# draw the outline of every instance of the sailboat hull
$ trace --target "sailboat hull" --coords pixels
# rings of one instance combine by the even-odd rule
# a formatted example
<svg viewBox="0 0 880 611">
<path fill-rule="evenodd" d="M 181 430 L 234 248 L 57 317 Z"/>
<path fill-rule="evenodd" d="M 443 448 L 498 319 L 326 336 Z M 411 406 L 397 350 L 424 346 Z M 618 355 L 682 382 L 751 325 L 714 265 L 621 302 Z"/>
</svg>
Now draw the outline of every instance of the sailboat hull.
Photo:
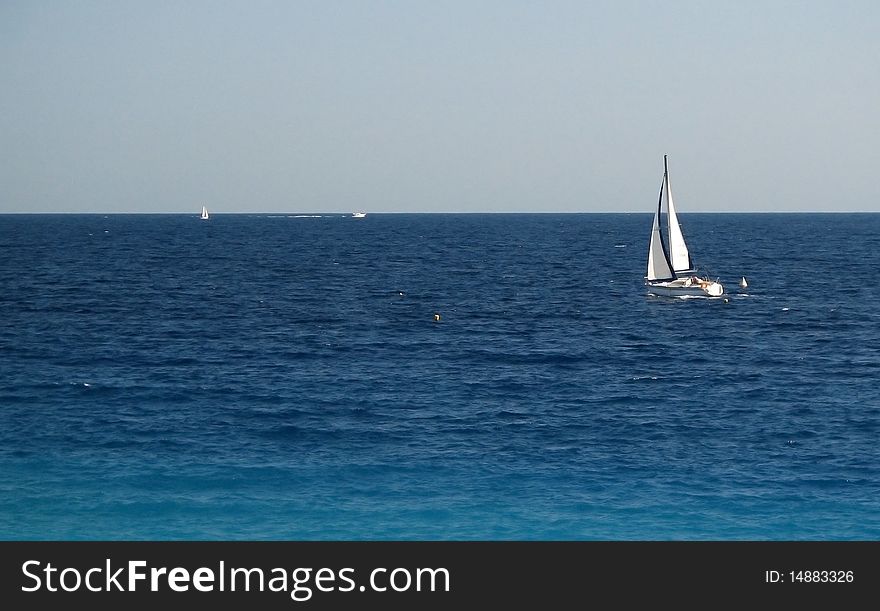
<svg viewBox="0 0 880 611">
<path fill-rule="evenodd" d="M 657 296 L 680 297 L 720 297 L 723 293 L 723 287 L 720 283 L 712 281 L 700 280 L 695 282 L 688 279 L 677 279 L 666 282 L 650 282 L 646 283 L 647 288 L 649 293 Z"/>
</svg>

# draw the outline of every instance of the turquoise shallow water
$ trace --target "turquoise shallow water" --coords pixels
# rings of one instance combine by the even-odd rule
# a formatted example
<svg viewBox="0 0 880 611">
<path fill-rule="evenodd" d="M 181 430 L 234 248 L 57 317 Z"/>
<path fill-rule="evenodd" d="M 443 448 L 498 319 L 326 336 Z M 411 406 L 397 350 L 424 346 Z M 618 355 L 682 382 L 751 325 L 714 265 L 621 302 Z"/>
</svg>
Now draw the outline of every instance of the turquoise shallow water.
<svg viewBox="0 0 880 611">
<path fill-rule="evenodd" d="M 880 315 L 874 269 L 880 246 L 880 215 L 679 215 L 695 259 L 726 285 L 729 300 L 671 300 L 646 296 L 642 282 L 651 215 L 369 215 L 361 220 L 345 215 L 215 215 L 205 223 L 193 215 L 0 215 L 0 539 L 880 539 Z M 745 293 L 735 285 L 743 274 L 751 283 Z"/>
</svg>

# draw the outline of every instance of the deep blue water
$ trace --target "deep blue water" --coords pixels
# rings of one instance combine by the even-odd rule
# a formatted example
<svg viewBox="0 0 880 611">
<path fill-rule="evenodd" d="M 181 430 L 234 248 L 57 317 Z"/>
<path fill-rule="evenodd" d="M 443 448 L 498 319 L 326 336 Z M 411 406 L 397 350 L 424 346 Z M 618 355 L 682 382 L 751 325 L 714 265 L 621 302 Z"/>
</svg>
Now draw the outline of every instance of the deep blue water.
<svg viewBox="0 0 880 611">
<path fill-rule="evenodd" d="M 880 296 L 876 272 L 880 241 L 880 215 L 680 215 L 694 258 L 725 283 L 728 301 L 647 297 L 642 283 L 651 218 L 649 214 L 519 215 L 370 215 L 362 220 L 346 216 L 216 215 L 206 223 L 191 215 L 5 215 L 0 224 L 0 539 L 879 539 L 880 526 Z M 751 284 L 744 295 L 735 284 L 743 274 Z"/>
</svg>

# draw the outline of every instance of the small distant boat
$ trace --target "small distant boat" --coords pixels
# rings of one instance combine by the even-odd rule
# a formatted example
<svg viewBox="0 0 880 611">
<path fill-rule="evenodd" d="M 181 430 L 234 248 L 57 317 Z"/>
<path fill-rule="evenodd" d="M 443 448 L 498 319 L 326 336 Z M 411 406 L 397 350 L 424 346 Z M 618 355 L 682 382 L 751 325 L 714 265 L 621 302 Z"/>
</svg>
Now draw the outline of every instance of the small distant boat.
<svg viewBox="0 0 880 611">
<path fill-rule="evenodd" d="M 366 216 L 366 212 L 360 211 L 356 211 L 352 213 L 352 217 L 357 218 L 363 218 Z"/>
<path fill-rule="evenodd" d="M 209 218 L 209 214 L 207 208 L 204 206 L 202 206 L 201 214 L 200 216 L 201 220 L 208 220 Z"/>
<path fill-rule="evenodd" d="M 742 288 L 747 288 L 748 286 L 748 284 L 744 276 L 741 280 L 738 285 Z"/>
<path fill-rule="evenodd" d="M 661 185 L 658 206 L 654 216 L 648 255 L 647 270 L 645 281 L 649 293 L 656 295 L 684 297 L 689 296 L 718 297 L 723 294 L 723 286 L 718 282 L 705 277 L 698 277 L 693 268 L 692 260 L 677 219 L 670 187 L 667 158 L 664 154 L 664 173 Z M 661 229 L 661 217 L 664 201 L 666 202 L 666 212 L 668 248 Z"/>
</svg>

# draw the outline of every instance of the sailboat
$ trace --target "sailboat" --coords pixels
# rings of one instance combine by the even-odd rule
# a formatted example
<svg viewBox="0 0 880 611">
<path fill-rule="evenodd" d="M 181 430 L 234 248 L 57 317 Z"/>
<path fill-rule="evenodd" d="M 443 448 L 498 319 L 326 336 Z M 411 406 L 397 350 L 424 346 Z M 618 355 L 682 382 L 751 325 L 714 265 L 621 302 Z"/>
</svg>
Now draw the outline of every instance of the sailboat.
<svg viewBox="0 0 880 611">
<path fill-rule="evenodd" d="M 656 295 L 684 297 L 690 296 L 717 297 L 723 295 L 723 286 L 717 281 L 697 276 L 693 268 L 692 260 L 681 230 L 677 217 L 670 188 L 667 158 L 664 154 L 664 172 L 658 205 L 654 215 L 649 249 L 645 282 L 649 293 Z M 666 202 L 666 212 L 668 248 L 661 229 L 661 212 Z"/>
<path fill-rule="evenodd" d="M 208 220 L 209 218 L 209 214 L 207 208 L 204 206 L 202 206 L 201 214 L 200 218 L 202 219 L 200 220 Z"/>
</svg>

